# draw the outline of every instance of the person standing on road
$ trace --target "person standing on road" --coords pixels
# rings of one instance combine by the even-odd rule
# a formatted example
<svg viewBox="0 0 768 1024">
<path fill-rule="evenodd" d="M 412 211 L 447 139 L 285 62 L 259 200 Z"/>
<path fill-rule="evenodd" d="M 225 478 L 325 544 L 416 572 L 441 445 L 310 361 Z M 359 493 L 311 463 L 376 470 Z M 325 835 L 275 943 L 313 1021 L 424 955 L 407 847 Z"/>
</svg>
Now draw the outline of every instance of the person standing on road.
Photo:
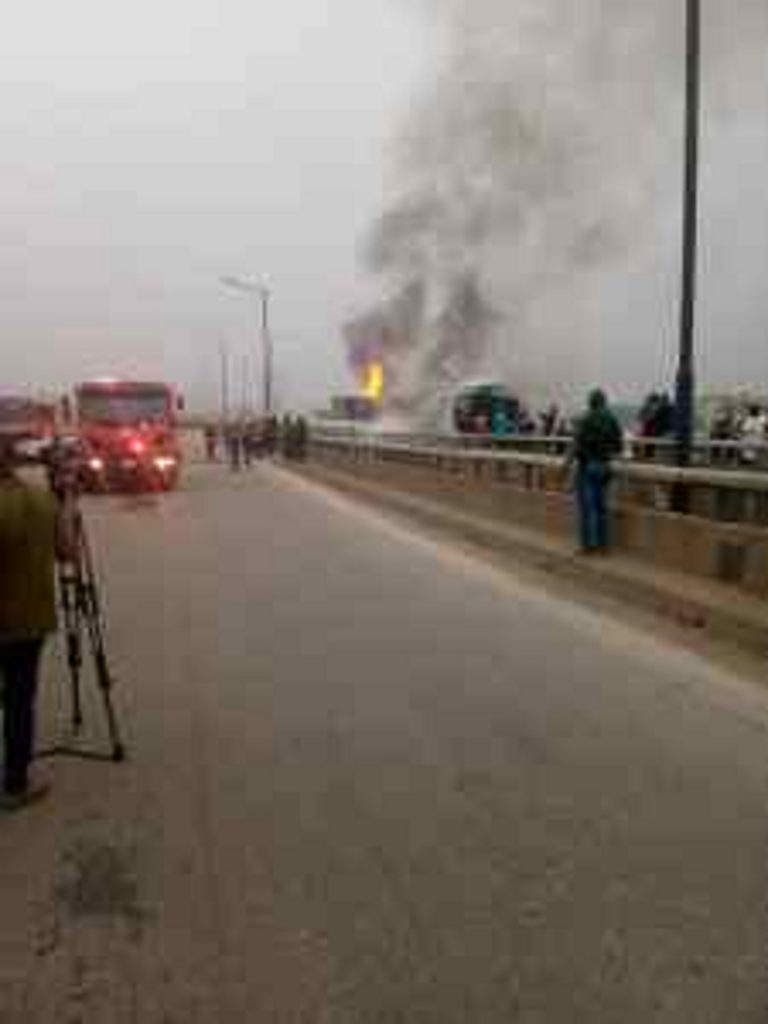
<svg viewBox="0 0 768 1024">
<path fill-rule="evenodd" d="M 609 545 L 608 496 L 611 477 L 611 465 L 613 458 L 621 453 L 623 446 L 623 432 L 617 419 L 609 407 L 605 392 L 596 388 L 589 396 L 588 410 L 578 423 L 571 452 L 568 461 L 576 464 L 576 492 L 579 520 L 579 537 L 582 552 L 589 554 L 606 551 Z"/>
<path fill-rule="evenodd" d="M 491 420 L 491 431 L 495 440 L 502 440 L 508 437 L 511 431 L 507 409 L 503 403 L 499 402 L 495 402 L 493 406 Z"/>
<path fill-rule="evenodd" d="M 274 457 L 279 430 L 279 424 L 276 416 L 273 414 L 265 418 L 264 425 L 264 449 L 266 457 L 270 458 Z"/>
<path fill-rule="evenodd" d="M 309 429 L 307 421 L 304 416 L 299 415 L 295 421 L 294 430 L 294 441 L 293 445 L 294 451 L 294 458 L 299 461 L 305 461 L 307 456 L 307 451 L 309 439 Z"/>
<path fill-rule="evenodd" d="M 231 424 L 227 429 L 226 442 L 229 459 L 230 469 L 235 472 L 239 472 L 241 468 L 243 449 L 243 432 L 241 426 L 237 424 Z"/>
<path fill-rule="evenodd" d="M 768 421 L 765 414 L 759 405 L 753 404 L 749 408 L 740 426 L 739 433 L 739 438 L 743 443 L 741 454 L 742 462 L 747 465 L 753 465 L 758 462 L 761 451 L 765 445 L 767 440 L 766 432 Z"/>
<path fill-rule="evenodd" d="M 217 432 L 215 426 L 209 425 L 204 428 L 204 438 L 207 462 L 214 463 L 217 459 Z"/>
<path fill-rule="evenodd" d="M 295 431 L 293 417 L 289 414 L 285 414 L 282 421 L 280 431 L 280 445 L 282 457 L 287 460 L 293 459 L 294 454 L 294 449 Z"/>
<path fill-rule="evenodd" d="M 9 441 L 0 439 L 0 681 L 2 685 L 4 729 L 4 762 L 0 806 L 8 811 L 22 808 L 45 796 L 48 786 L 30 783 L 29 769 L 34 753 L 36 704 L 40 663 L 46 636 L 56 628 L 55 583 L 55 560 L 74 560 L 74 512 L 70 499 L 63 497 L 59 504 L 50 492 L 26 484 L 15 473 L 13 447 Z"/>
<path fill-rule="evenodd" d="M 252 463 L 256 455 L 257 443 L 255 424 L 250 419 L 243 424 L 241 437 L 242 459 L 244 467 L 247 469 L 251 468 Z"/>
</svg>

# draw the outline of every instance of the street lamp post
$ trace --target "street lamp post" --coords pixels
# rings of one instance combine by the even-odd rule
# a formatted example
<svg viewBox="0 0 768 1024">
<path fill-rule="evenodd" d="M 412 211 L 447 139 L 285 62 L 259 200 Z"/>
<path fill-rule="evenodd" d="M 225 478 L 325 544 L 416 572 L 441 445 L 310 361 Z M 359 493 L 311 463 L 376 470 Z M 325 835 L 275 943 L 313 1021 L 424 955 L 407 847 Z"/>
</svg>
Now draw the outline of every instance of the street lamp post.
<svg viewBox="0 0 768 1024">
<path fill-rule="evenodd" d="M 222 431 L 226 429 L 230 417 L 229 404 L 229 352 L 226 343 L 222 341 L 220 345 L 219 353 L 220 357 L 220 415 Z"/>
<path fill-rule="evenodd" d="M 245 423 L 249 416 L 251 409 L 255 415 L 255 409 L 249 401 L 250 386 L 249 375 L 249 360 L 247 355 L 243 354 L 240 359 L 240 417 L 241 423 Z"/>
<path fill-rule="evenodd" d="M 268 417 L 272 412 L 273 380 L 273 351 L 269 318 L 269 306 L 271 295 L 270 290 L 262 283 L 245 280 L 231 276 L 223 276 L 220 280 L 226 287 L 257 296 L 260 302 L 260 315 L 261 349 L 263 372 L 264 413 Z"/>
<path fill-rule="evenodd" d="M 699 165 L 701 80 L 701 0 L 686 0 L 686 98 L 685 121 L 685 157 L 683 223 L 682 286 L 680 320 L 679 355 L 676 391 L 676 437 L 678 466 L 690 465 L 694 428 L 695 382 L 695 348 L 697 269 Z M 679 497 L 679 511 L 685 511 L 686 499 L 682 493 Z"/>
<path fill-rule="evenodd" d="M 273 353 L 269 317 L 269 307 L 271 295 L 268 289 L 264 287 L 261 292 L 262 332 L 262 349 L 264 357 L 264 395 L 265 415 L 270 416 L 272 412 L 273 400 Z"/>
</svg>

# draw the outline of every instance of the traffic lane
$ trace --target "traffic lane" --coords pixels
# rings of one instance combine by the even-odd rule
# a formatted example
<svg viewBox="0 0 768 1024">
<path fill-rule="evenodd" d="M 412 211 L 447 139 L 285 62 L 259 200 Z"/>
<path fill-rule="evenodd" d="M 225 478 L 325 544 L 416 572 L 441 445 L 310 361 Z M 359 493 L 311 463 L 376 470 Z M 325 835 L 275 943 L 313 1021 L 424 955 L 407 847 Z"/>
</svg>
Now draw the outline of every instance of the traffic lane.
<svg viewBox="0 0 768 1024">
<path fill-rule="evenodd" d="M 121 828 L 131 839 L 146 919 L 126 975 L 107 968 L 127 1007 L 145 994 L 144 1019 L 159 1019 L 158 1006 L 199 1019 L 236 1019 L 259 1010 L 265 1019 L 350 1020 L 759 1020 L 763 1011 L 766 748 L 763 703 L 740 684 L 695 659 L 516 583 L 441 545 L 423 542 L 349 504 L 266 469 L 239 479 L 219 473 L 192 476 L 189 491 L 159 502 L 99 503 L 89 510 L 109 586 L 113 646 L 126 691 L 137 759 L 120 781 L 97 782 L 101 802 L 122 786 Z M 76 946 L 101 930 L 79 923 L 68 936 Z"/>
<path fill-rule="evenodd" d="M 182 677 L 215 680 L 215 690 L 200 692 L 209 747 L 228 749 L 213 786 L 239 794 L 214 812 L 236 811 L 237 820 L 216 829 L 224 836 L 242 820 L 269 822 L 276 909 L 306 937 L 315 935 L 331 976 L 344 992 L 365 977 L 365 963 L 374 964 L 379 982 L 365 981 L 366 997 L 386 1015 L 419 996 L 413 976 L 424 977 L 424 1004 L 456 987 L 455 968 L 433 945 L 450 937 L 466 967 L 458 986 L 469 1003 L 460 1013 L 487 1014 L 488 962 L 535 1000 L 591 993 L 590 1013 L 618 998 L 671 1000 L 679 1020 L 681 993 L 705 995 L 694 1019 L 718 1019 L 740 1005 L 751 956 L 765 940 L 759 907 L 764 883 L 764 732 L 757 718 L 723 720 L 722 699 L 713 709 L 697 663 L 635 641 L 628 655 L 599 637 L 609 620 L 569 625 L 573 610 L 478 572 L 445 550 L 407 541 L 345 505 L 264 477 L 228 494 L 228 515 L 220 494 L 191 506 L 187 525 L 212 543 L 191 546 L 174 514 L 155 555 L 180 564 L 163 574 L 163 593 L 197 639 Z M 248 719 L 270 723 L 254 743 L 247 732 Z M 230 926 L 238 917 L 238 884 L 229 903 Z M 433 1013 L 449 1020 L 451 1009 L 436 1000 Z M 641 1001 L 644 1016 L 665 1011 Z M 733 860 L 741 852 L 742 870 L 733 878 Z"/>
<path fill-rule="evenodd" d="M 506 950 L 510 985 L 530 964 L 531 978 L 545 978 L 566 1000 L 591 991 L 590 1016 L 634 990 L 640 1017 L 683 1019 L 685 996 L 692 999 L 690 1020 L 751 1019 L 763 1003 L 765 716 L 761 701 L 699 660 L 643 640 L 603 618 L 576 614 L 572 608 L 495 578 L 443 549 L 408 542 L 361 519 L 353 531 L 346 503 L 331 504 L 346 517 L 299 530 L 311 553 L 326 546 L 338 562 L 329 578 L 299 559 L 322 593 L 303 592 L 299 622 L 312 615 L 315 626 L 298 653 L 279 641 L 280 623 L 266 617 L 258 643 L 289 688 L 269 696 L 273 717 L 289 791 L 308 793 L 311 830 L 281 852 L 284 866 L 299 851 L 287 879 L 299 876 L 310 837 L 316 850 L 315 885 L 327 895 L 323 880 L 335 876 L 341 897 L 350 887 L 349 864 L 359 863 L 360 906 L 364 908 L 375 863 L 391 881 L 388 895 L 403 894 L 389 948 L 407 948 L 407 910 L 422 918 L 415 955 L 404 957 L 402 992 L 389 975 L 378 991 L 401 1007 L 415 996 L 411 973 L 421 960 L 427 975 L 441 959 L 417 954 L 434 936 L 450 936 L 465 963 L 477 957 L 461 991 L 474 993 L 466 1012 L 487 1014 L 487 965 Z M 488 932 L 460 940 L 454 932 L 466 913 L 480 909 L 489 914 Z M 346 960 L 353 981 L 366 946 L 337 920 L 333 938 L 350 937 Z M 383 952 L 379 913 L 372 913 L 370 962 L 380 965 Z M 355 844 L 365 835 L 365 854 L 340 852 L 328 844 L 328 832 Z M 319 687 L 307 690 L 313 666 L 326 665 Z M 519 918 L 521 907 L 539 924 L 532 932 Z M 450 895 L 469 878 L 473 881 L 456 904 Z M 323 586 L 346 606 L 321 601 Z M 454 976 L 442 961 L 445 990 Z M 431 979 L 426 986 L 428 1006 L 436 989 Z M 347 547 L 338 552 L 330 531 Z"/>
</svg>

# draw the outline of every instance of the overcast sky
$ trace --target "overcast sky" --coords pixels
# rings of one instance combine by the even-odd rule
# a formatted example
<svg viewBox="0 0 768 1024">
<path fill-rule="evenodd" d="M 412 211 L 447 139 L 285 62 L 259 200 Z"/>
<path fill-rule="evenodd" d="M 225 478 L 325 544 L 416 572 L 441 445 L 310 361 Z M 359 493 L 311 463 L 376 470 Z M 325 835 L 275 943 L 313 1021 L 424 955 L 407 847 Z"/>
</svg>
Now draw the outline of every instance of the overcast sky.
<svg viewBox="0 0 768 1024">
<path fill-rule="evenodd" d="M 314 403 L 347 380 L 338 328 L 360 296 L 357 244 L 381 208 L 389 145 L 428 57 L 427 27 L 407 7 L 388 0 L 203 0 L 25 0 L 6 11 L 0 43 L 0 330 L 0 391 L 66 385 L 89 375 L 128 374 L 177 380 L 197 402 L 217 394 L 217 346 L 225 339 L 236 353 L 246 352 L 256 312 L 245 297 L 228 293 L 216 282 L 221 274 L 262 275 L 274 290 L 273 323 L 278 362 L 278 390 L 286 402 Z"/>
<path fill-rule="evenodd" d="M 547 182 L 546 165 L 520 143 L 500 154 L 487 125 L 528 124 L 534 142 L 548 139 L 557 155 L 571 132 L 597 169 L 585 188 L 557 164 L 576 218 L 552 217 L 552 204 L 523 196 L 519 210 L 532 238 L 545 240 L 536 258 L 491 210 L 489 246 L 476 254 L 477 273 L 497 309 L 511 308 L 508 353 L 515 384 L 561 386 L 582 373 L 626 393 L 672 379 L 677 327 L 683 6 L 658 0 L 359 0 L 22 0 L 5 12 L 0 40 L 0 391 L 61 388 L 91 375 L 162 377 L 179 383 L 196 405 L 214 403 L 218 386 L 218 346 L 226 341 L 239 371 L 243 352 L 256 361 L 256 303 L 219 285 L 221 274 L 261 277 L 272 288 L 278 400 L 284 405 L 315 405 L 349 383 L 340 326 L 389 283 L 360 271 L 360 250 L 377 218 L 417 181 L 430 197 L 437 183 L 462 185 L 447 212 L 460 214 L 472 192 L 496 180 L 502 211 L 521 175 Z M 701 291 L 699 335 L 700 379 L 704 387 L 763 382 L 768 378 L 768 121 L 767 0 L 740 0 L 732 7 L 705 4 Z M 599 265 L 589 279 L 559 267 L 570 237 L 554 230 L 591 218 L 627 220 L 636 194 L 642 197 L 622 259 Z M 415 125 L 445 141 L 435 161 L 423 156 L 404 171 L 402 146 Z M 471 96 L 481 139 L 491 139 L 476 180 L 467 178 L 465 154 L 472 155 Z M 605 51 L 606 86 L 591 71 L 591 54 Z M 503 373 L 501 356 L 488 372 Z"/>
</svg>

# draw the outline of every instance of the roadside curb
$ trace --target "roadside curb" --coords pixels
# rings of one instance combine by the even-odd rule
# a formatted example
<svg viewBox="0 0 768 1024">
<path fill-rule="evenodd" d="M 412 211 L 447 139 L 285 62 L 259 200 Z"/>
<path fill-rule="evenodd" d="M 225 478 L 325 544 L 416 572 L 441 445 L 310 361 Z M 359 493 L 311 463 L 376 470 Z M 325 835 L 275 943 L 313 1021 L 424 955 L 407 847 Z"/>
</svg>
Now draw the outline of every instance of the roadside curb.
<svg viewBox="0 0 768 1024">
<path fill-rule="evenodd" d="M 577 554 L 562 542 L 534 530 L 509 525 L 489 517 L 468 513 L 449 504 L 355 476 L 350 472 L 313 463 L 289 469 L 305 478 L 346 493 L 434 530 L 507 557 L 521 565 L 662 618 L 675 625 L 692 630 L 764 658 L 768 653 L 768 605 L 759 599 L 741 593 L 734 588 L 692 576 L 662 571 L 621 555 L 593 560 Z"/>
</svg>

